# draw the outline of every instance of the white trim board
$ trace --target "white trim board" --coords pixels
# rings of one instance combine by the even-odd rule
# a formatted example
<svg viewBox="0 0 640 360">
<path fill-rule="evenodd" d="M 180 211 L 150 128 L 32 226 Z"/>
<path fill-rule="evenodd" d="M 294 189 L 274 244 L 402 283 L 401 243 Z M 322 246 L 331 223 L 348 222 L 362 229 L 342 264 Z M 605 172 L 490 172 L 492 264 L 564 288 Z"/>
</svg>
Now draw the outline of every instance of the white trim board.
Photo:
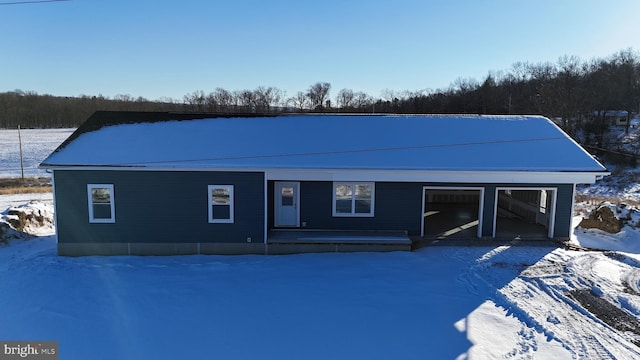
<svg viewBox="0 0 640 360">
<path fill-rule="evenodd" d="M 532 184 L 592 184 L 604 176 L 610 175 L 610 172 L 598 172 L 568 171 L 562 172 L 540 171 L 489 171 L 449 170 L 434 170 L 386 169 L 382 170 L 362 169 L 275 169 L 253 168 L 221 168 L 199 167 L 188 168 L 97 166 L 65 166 L 55 167 L 41 166 L 41 168 L 59 170 L 88 171 L 162 171 L 173 172 L 196 171 L 209 172 L 214 171 L 221 172 L 225 171 L 234 172 L 260 172 L 265 174 L 266 180 L 331 181 L 354 181 L 377 182 L 393 181 L 398 182 L 465 183 Z"/>
<path fill-rule="evenodd" d="M 58 214 L 57 203 L 58 205 L 56 194 L 55 176 L 55 172 L 53 172 L 51 177 L 52 185 L 53 206 L 54 210 L 54 228 L 56 236 L 55 235 L 56 240 L 56 244 L 60 243 L 59 242 L 59 233 L 60 235 L 58 224 Z"/>
<path fill-rule="evenodd" d="M 266 170 L 265 175 L 268 180 L 290 179 L 314 181 L 361 181 L 390 182 L 419 182 L 442 183 L 486 183 L 509 184 L 557 184 L 592 183 L 608 173 L 558 172 L 549 172 L 511 171 L 507 172 L 491 171 L 431 171 L 397 170 L 319 170 Z"/>
</svg>

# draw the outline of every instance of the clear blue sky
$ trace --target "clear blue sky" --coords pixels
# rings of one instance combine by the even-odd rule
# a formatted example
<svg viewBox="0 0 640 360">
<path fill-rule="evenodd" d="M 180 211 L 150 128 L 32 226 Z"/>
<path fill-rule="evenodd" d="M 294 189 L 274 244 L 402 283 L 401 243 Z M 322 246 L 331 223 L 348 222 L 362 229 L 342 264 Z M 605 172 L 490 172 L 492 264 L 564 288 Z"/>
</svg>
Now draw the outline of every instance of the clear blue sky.
<svg viewBox="0 0 640 360">
<path fill-rule="evenodd" d="M 459 77 L 482 79 L 491 70 L 509 70 L 516 61 L 555 62 L 562 55 L 575 55 L 584 60 L 608 56 L 627 48 L 640 49 L 640 0 L 542 0 L 530 1 L 508 0 L 415 0 L 360 1 L 340 0 L 311 1 L 301 0 L 211 0 L 73 0 L 65 2 L 0 6 L 0 91 L 27 90 L 62 96 L 127 94 L 155 99 L 165 96 L 179 99 L 196 90 L 213 91 L 217 86 L 229 90 L 254 89 L 258 86 L 275 86 L 292 95 L 318 81 L 332 83 L 331 99 L 344 87 L 379 97 L 383 88 L 396 91 L 446 88 Z"/>
</svg>

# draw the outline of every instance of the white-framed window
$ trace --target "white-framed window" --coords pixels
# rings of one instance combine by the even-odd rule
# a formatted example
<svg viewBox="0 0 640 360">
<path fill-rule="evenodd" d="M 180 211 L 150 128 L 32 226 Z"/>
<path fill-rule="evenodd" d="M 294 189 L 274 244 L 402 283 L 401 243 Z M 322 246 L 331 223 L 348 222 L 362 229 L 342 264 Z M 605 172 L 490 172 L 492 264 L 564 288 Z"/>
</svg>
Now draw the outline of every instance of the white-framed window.
<svg viewBox="0 0 640 360">
<path fill-rule="evenodd" d="M 89 223 L 115 223 L 115 209 L 114 188 L 113 184 L 87 184 Z"/>
<path fill-rule="evenodd" d="M 373 182 L 334 182 L 333 187 L 333 216 L 356 217 L 370 217 L 374 216 L 375 187 Z"/>
<path fill-rule="evenodd" d="M 234 223 L 234 189 L 233 185 L 208 185 L 208 219 L 209 223 Z"/>
<path fill-rule="evenodd" d="M 547 213 L 546 212 L 547 204 L 547 191 L 543 189 L 539 191 L 539 212 L 543 214 Z"/>
</svg>

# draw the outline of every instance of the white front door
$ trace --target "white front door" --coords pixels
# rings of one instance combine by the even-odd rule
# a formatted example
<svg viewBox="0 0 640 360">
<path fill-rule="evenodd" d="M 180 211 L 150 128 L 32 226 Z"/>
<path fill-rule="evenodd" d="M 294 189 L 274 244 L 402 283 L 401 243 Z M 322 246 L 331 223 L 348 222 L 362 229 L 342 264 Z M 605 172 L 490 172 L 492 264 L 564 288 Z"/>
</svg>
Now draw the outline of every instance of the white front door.
<svg viewBox="0 0 640 360">
<path fill-rule="evenodd" d="M 275 226 L 280 227 L 299 227 L 299 182 L 276 182 L 274 195 L 275 205 L 275 213 L 274 218 Z"/>
</svg>

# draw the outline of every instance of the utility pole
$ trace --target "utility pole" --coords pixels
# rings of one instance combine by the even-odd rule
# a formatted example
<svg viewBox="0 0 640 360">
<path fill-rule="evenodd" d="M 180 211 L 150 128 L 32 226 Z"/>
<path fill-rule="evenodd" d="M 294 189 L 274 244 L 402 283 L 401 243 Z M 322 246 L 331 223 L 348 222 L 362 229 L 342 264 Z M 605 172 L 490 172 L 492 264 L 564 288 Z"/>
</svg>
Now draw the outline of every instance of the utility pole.
<svg viewBox="0 0 640 360">
<path fill-rule="evenodd" d="M 18 125 L 19 146 L 20 159 L 21 169 L 21 176 L 22 182 L 24 185 L 25 181 L 24 170 L 23 153 L 22 148 L 20 125 Z"/>
</svg>

